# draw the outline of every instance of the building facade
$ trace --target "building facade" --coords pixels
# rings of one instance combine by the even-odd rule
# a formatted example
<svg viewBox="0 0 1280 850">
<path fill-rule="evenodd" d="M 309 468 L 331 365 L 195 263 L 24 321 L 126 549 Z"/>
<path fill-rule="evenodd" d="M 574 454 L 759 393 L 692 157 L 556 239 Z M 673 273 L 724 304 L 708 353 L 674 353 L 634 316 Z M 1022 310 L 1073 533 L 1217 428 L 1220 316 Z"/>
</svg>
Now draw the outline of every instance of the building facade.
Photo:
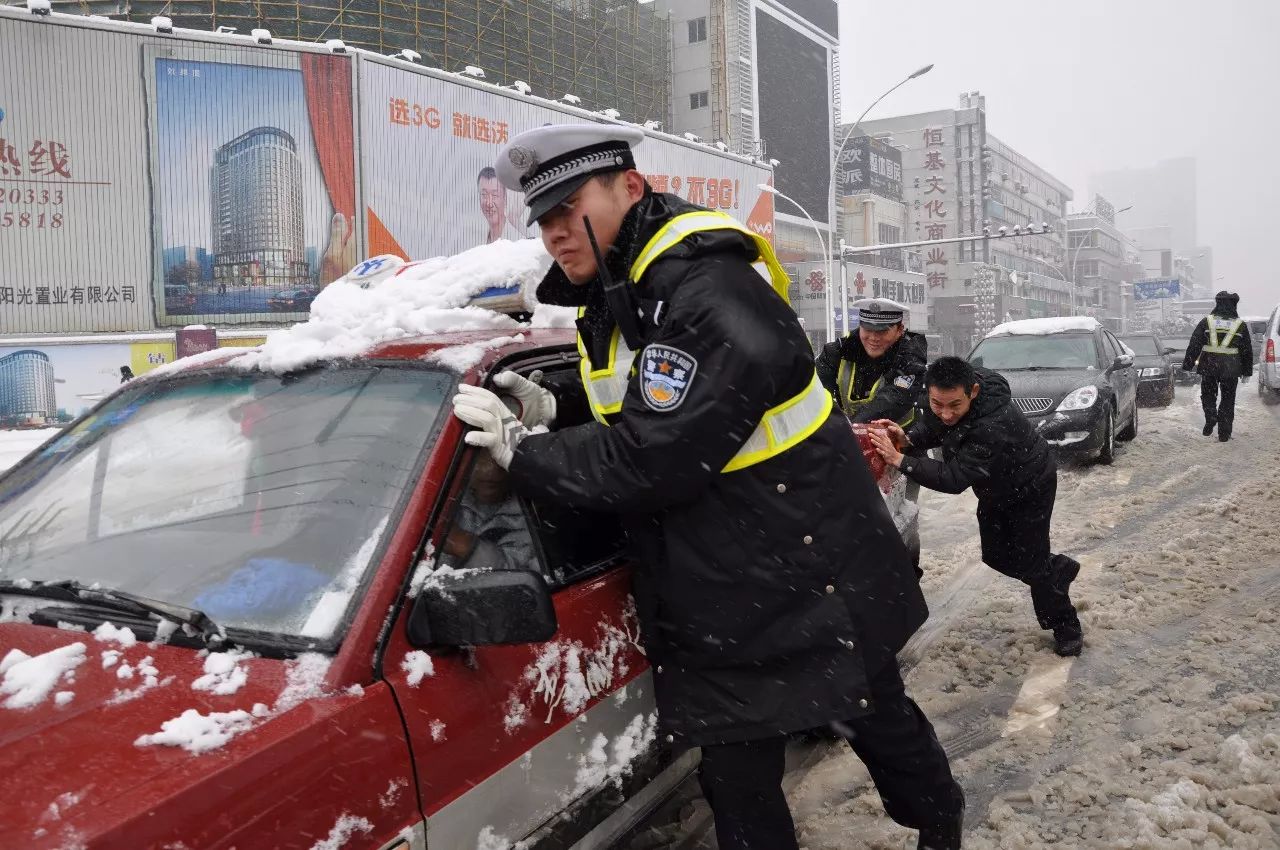
<svg viewBox="0 0 1280 850">
<path fill-rule="evenodd" d="M 793 265 L 822 259 L 840 237 L 835 233 L 831 183 L 834 134 L 839 121 L 839 37 L 837 4 L 832 0 L 658 0 L 657 6 L 670 16 L 672 44 L 672 131 L 693 134 L 707 142 L 720 143 L 735 152 L 775 161 L 774 185 L 784 196 L 775 203 L 774 246 L 784 264 Z M 825 322 L 806 321 L 806 329 L 816 346 L 826 341 Z M 804 287 L 813 284 L 806 274 Z"/>
<path fill-rule="evenodd" d="M 507 85 L 522 79 L 538 95 L 554 99 L 569 93 L 581 98 L 582 105 L 591 110 L 616 109 L 628 120 L 669 122 L 670 34 L 667 17 L 643 0 L 318 0 L 251 3 L 240 0 L 194 0 L 178 5 L 162 0 L 54 0 L 59 11 L 94 13 L 145 23 L 158 14 L 170 17 L 176 26 L 209 31 L 227 25 L 246 35 L 254 28 L 266 28 L 276 37 L 316 42 L 334 39 L 388 55 L 410 48 L 420 54 L 423 64 L 458 73 L 468 66 L 482 67 L 489 81 Z"/>
<path fill-rule="evenodd" d="M 1071 214 L 1066 218 L 1068 238 L 1067 251 L 1068 276 L 1074 281 L 1077 313 L 1093 316 L 1117 333 L 1127 331 L 1126 286 L 1135 281 L 1129 275 L 1127 237 L 1115 224 L 1113 206 L 1099 196 L 1091 206 L 1092 212 Z"/>
<path fill-rule="evenodd" d="M 38 423 L 55 417 L 57 412 L 54 371 L 49 358 L 45 353 L 35 350 L 19 350 L 0 359 L 0 420 L 7 424 L 23 424 L 34 421 Z"/>
<path fill-rule="evenodd" d="M 1197 171 L 1195 158 L 1185 157 L 1162 161 L 1146 168 L 1133 168 L 1097 173 L 1090 178 L 1090 192 L 1105 196 L 1121 206 L 1132 208 L 1125 215 L 1126 230 L 1132 231 L 1156 227 L 1167 227 L 1172 248 L 1183 255 L 1191 255 L 1199 244 L 1197 233 Z"/>
<path fill-rule="evenodd" d="M 962 93 L 956 108 L 862 122 L 861 131 L 902 152 L 903 200 L 908 214 L 905 241 L 931 240 L 971 235 L 1030 227 L 1047 232 L 1007 239 L 932 246 L 924 248 L 922 265 L 927 287 L 930 331 L 937 334 L 941 353 L 963 355 L 993 324 L 1008 320 L 1064 315 L 1071 313 L 1070 284 L 1067 278 L 1064 221 L 1071 190 L 1051 173 L 988 132 L 985 99 L 979 92 Z"/>
<path fill-rule="evenodd" d="M 229 285 L 303 286 L 311 280 L 304 248 L 304 228 L 301 168 L 294 139 L 287 132 L 273 127 L 258 127 L 241 135 L 217 149 L 211 171 L 214 282 Z"/>
</svg>

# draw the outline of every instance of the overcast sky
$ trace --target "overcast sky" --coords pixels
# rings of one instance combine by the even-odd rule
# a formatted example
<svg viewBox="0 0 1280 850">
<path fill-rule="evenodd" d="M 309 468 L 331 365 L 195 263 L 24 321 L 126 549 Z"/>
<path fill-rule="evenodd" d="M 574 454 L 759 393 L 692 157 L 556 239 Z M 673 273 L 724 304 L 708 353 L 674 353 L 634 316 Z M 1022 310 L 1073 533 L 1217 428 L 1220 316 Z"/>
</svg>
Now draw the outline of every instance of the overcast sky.
<svg viewBox="0 0 1280 850">
<path fill-rule="evenodd" d="M 1089 206 L 1089 177 L 1096 172 L 1147 165 L 1163 159 L 1190 155 L 1198 159 L 1198 240 L 1214 249 L 1214 276 L 1225 276 L 1217 285 L 1241 293 L 1241 313 L 1269 314 L 1280 298 L 1275 206 L 1280 198 L 1280 0 L 1074 0 L 1070 3 L 953 3 L 946 0 L 900 3 L 840 0 L 842 52 L 842 116 L 851 121 L 876 97 L 922 64 L 935 63 L 934 71 L 903 86 L 875 108 L 868 118 L 954 107 L 959 92 L 978 90 L 986 96 L 988 130 L 1071 186 L 1075 194 L 1072 211 Z"/>
</svg>

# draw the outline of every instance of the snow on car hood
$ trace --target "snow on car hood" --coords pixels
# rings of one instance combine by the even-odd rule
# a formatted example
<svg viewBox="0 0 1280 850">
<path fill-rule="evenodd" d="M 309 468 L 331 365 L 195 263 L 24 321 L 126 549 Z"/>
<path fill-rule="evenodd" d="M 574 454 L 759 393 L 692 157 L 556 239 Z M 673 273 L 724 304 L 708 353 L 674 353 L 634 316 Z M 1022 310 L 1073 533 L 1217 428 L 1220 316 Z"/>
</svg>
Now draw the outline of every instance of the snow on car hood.
<svg viewBox="0 0 1280 850">
<path fill-rule="evenodd" d="M 123 799 L 141 785 L 160 778 L 173 789 L 186 777 L 193 781 L 230 762 L 237 747 L 250 746 L 254 731 L 268 724 L 282 722 L 281 713 L 296 703 L 298 695 L 315 695 L 299 682 L 309 677 L 315 685 L 317 663 L 301 678 L 297 672 L 308 664 L 220 653 L 207 657 L 193 648 L 133 641 L 130 634 L 103 629 L 96 634 L 17 622 L 0 623 L 0 657 L 10 657 L 3 681 L 8 689 L 16 663 L 29 658 L 22 681 L 39 686 L 6 707 L 17 691 L 0 696 L 0 847 L 41 846 L 80 823 L 90 823 L 94 807 L 144 805 L 153 801 Z M 40 680 L 45 673 L 54 676 L 54 683 Z"/>
</svg>

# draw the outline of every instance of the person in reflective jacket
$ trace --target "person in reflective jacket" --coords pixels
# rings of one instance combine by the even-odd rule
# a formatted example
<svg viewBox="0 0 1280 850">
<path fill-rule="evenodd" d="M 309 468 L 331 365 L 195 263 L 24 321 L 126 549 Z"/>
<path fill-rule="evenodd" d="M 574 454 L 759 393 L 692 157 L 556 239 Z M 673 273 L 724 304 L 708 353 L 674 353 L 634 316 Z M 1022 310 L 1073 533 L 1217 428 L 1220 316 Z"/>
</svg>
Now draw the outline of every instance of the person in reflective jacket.
<svg viewBox="0 0 1280 850">
<path fill-rule="evenodd" d="M 1204 436 L 1211 436 L 1217 426 L 1219 441 L 1229 441 L 1233 429 L 1235 400 L 1239 379 L 1251 377 L 1253 370 L 1253 348 L 1248 326 L 1237 314 L 1238 295 L 1224 290 L 1216 294 L 1214 311 L 1196 325 L 1186 351 L 1183 367 L 1188 373 L 1194 368 L 1201 376 L 1201 400 L 1205 417 Z"/>
<path fill-rule="evenodd" d="M 816 362 L 818 377 L 854 423 L 868 423 L 880 419 L 890 419 L 907 428 L 914 421 L 923 395 L 924 377 L 927 361 L 927 341 L 922 335 L 905 330 L 905 320 L 910 308 L 888 299 L 865 297 L 852 305 L 859 310 L 858 330 L 824 346 Z"/>
<path fill-rule="evenodd" d="M 652 666 L 660 733 L 669 745 L 702 748 L 700 780 L 715 817 L 720 848 L 796 849 L 794 826 L 781 786 L 787 734 L 832 724 L 845 732 L 872 775 L 889 814 L 902 825 L 921 830 L 921 847 L 959 848 L 963 796 L 929 722 L 905 693 L 895 655 L 928 615 L 907 551 L 844 417 L 832 415 L 832 398 L 817 379 L 808 340 L 785 298 L 788 281 L 767 242 L 731 218 L 652 191 L 635 167 L 631 149 L 644 133 L 617 125 L 545 126 L 516 136 L 500 154 L 498 173 L 508 187 L 522 192 L 555 263 L 538 288 L 539 302 L 576 307 L 581 370 L 537 384 L 507 372 L 493 382 L 520 402 L 519 419 L 488 389 L 460 386 L 454 413 L 475 428 L 465 439 L 488 449 L 509 472 L 515 491 L 540 500 L 622 515 L 634 564 L 633 589 L 646 654 Z"/>
<path fill-rule="evenodd" d="M 1012 402 L 1008 382 L 996 372 L 974 367 L 960 357 L 942 357 L 929 366 L 925 381 L 930 405 L 918 422 L 906 431 L 887 419 L 872 424 L 885 429 L 869 431 L 874 445 L 883 458 L 920 486 L 955 495 L 971 487 L 978 498 L 977 514 L 984 562 L 999 572 L 1028 584 L 1039 626 L 1053 631 L 1056 652 L 1062 656 L 1079 655 L 1084 643 L 1078 615 L 1069 597 L 1069 587 L 1081 567 L 1073 558 L 1050 552 L 1050 523 L 1056 495 L 1056 465 L 1046 442 Z M 943 460 L 926 457 L 925 451 L 941 446 Z"/>
</svg>

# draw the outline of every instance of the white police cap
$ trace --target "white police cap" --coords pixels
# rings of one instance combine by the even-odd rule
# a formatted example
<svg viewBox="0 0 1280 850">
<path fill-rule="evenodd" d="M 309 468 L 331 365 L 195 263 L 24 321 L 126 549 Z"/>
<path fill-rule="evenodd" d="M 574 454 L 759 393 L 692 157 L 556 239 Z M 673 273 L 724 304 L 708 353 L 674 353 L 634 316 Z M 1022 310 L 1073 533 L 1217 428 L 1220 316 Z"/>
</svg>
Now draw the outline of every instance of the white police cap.
<svg viewBox="0 0 1280 850">
<path fill-rule="evenodd" d="M 904 321 L 904 316 L 909 313 L 909 307 L 887 298 L 864 298 L 853 302 L 852 306 L 859 311 L 859 324 L 871 330 L 881 330 L 889 328 Z"/>
<path fill-rule="evenodd" d="M 517 134 L 500 151 L 495 168 L 500 182 L 508 189 L 524 193 L 531 224 L 567 198 L 595 175 L 636 168 L 632 148 L 645 139 L 642 129 L 617 125 L 591 124 L 548 125 Z"/>
</svg>

